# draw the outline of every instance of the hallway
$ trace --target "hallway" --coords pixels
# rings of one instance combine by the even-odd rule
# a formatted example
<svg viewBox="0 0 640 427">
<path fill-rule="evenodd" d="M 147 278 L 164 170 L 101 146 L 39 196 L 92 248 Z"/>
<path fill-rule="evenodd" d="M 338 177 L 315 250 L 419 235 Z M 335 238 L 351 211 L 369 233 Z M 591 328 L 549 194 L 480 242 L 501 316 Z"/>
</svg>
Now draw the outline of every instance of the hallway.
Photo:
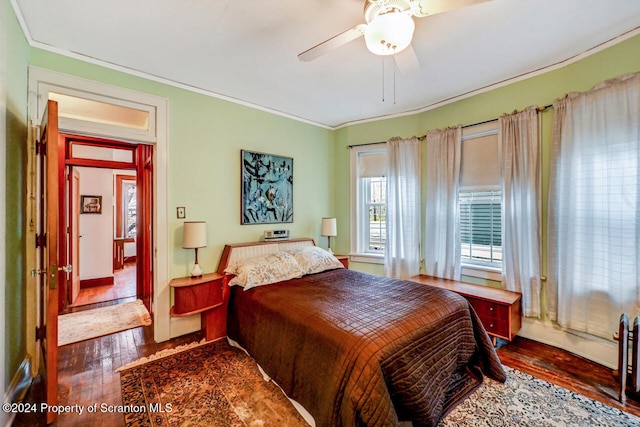
<svg viewBox="0 0 640 427">
<path fill-rule="evenodd" d="M 136 263 L 126 263 L 124 268 L 114 273 L 114 285 L 109 285 L 99 286 L 81 289 L 74 303 L 69 306 L 70 312 L 77 311 L 73 309 L 85 305 L 117 300 L 125 298 L 136 297 Z"/>
</svg>

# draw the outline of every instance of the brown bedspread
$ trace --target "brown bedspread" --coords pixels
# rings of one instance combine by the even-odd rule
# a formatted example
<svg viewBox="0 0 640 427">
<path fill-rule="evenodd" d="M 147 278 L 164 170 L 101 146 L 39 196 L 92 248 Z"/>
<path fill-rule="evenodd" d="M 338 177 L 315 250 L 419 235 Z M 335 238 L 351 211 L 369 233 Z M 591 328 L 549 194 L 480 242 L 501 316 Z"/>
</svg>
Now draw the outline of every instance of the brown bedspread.
<svg viewBox="0 0 640 427">
<path fill-rule="evenodd" d="M 506 380 L 504 370 L 481 323 L 465 299 L 453 292 L 415 283 L 338 269 L 245 291 L 241 288 L 232 287 L 228 321 L 228 335 L 242 345 L 289 396 L 302 404 L 314 417 L 318 426 L 396 426 L 401 421 L 412 421 L 414 426 L 433 426 L 482 382 L 482 373 L 500 381 Z"/>
</svg>

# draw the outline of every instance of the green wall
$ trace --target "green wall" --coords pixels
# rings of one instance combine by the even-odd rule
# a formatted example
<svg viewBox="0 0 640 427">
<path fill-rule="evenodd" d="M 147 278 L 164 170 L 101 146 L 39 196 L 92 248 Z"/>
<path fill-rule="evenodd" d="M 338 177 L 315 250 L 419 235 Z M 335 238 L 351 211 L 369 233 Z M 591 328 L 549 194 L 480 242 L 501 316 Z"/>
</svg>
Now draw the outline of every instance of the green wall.
<svg viewBox="0 0 640 427">
<path fill-rule="evenodd" d="M 2 112 L 6 117 L 6 168 L 5 172 L 6 186 L 5 190 L 6 204 L 6 211 L 3 219 L 5 223 L 5 252 L 6 270 L 3 278 L 5 285 L 5 329 L 1 331 L 5 358 L 4 374 L 5 383 L 5 391 L 26 354 L 26 292 L 25 235 L 24 212 L 25 208 L 26 156 L 25 142 L 27 135 L 27 66 L 29 54 L 29 47 L 10 7 L 8 1 L 2 1 L 2 25 L 3 49 L 1 60 L 7 62 L 2 66 L 5 73 L 6 110 Z"/>
<path fill-rule="evenodd" d="M 169 102 L 169 132 L 168 145 L 169 181 L 168 208 L 170 243 L 170 276 L 177 277 L 188 275 L 193 261 L 193 251 L 181 249 L 182 221 L 176 218 L 176 206 L 186 206 L 187 220 L 205 220 L 208 226 L 208 246 L 198 252 L 200 264 L 205 272 L 215 271 L 224 243 L 260 240 L 264 229 L 289 228 L 294 237 L 312 236 L 320 245 L 320 219 L 334 212 L 334 169 L 333 160 L 335 156 L 332 131 L 290 119 L 161 83 L 140 78 L 38 49 L 32 49 L 30 64 L 40 67 L 123 87 L 167 98 Z M 240 225 L 240 149 L 284 155 L 294 158 L 294 222 L 290 224 L 260 225 Z"/>
<path fill-rule="evenodd" d="M 187 220 L 206 220 L 209 226 L 208 247 L 200 251 L 200 263 L 205 271 L 214 271 L 224 243 L 258 240 L 264 230 L 274 226 L 240 226 L 240 149 L 246 149 L 294 157 L 294 223 L 275 226 L 289 228 L 294 236 L 312 236 L 324 247 L 327 239 L 319 237 L 321 216 L 335 215 L 338 219 L 338 235 L 333 246 L 337 253 L 349 253 L 349 151 L 347 145 L 386 140 L 393 136 L 423 135 L 428 130 L 458 124 L 469 124 L 495 118 L 502 114 L 531 105 L 546 105 L 569 91 L 583 91 L 608 78 L 640 69 L 640 35 L 570 65 L 432 110 L 410 116 L 350 126 L 332 131 L 151 80 L 138 77 L 28 46 L 7 0 L 2 3 L 2 34 L 7 46 L 0 59 L 6 62 L 6 132 L 7 180 L 5 221 L 6 229 L 5 316 L 6 330 L 3 330 L 5 389 L 25 355 L 25 282 L 24 201 L 27 85 L 27 63 L 36 66 L 167 98 L 169 102 L 168 173 L 168 209 L 170 245 L 170 275 L 175 278 L 188 274 L 193 254 L 180 246 L 182 220 L 175 219 L 175 207 L 187 207 Z M 548 179 L 551 112 L 543 112 L 543 179 L 544 199 L 543 218 L 546 225 L 546 195 Z M 380 266 L 352 263 L 354 269 L 381 273 Z"/>
<path fill-rule="evenodd" d="M 346 253 L 350 250 L 349 241 L 350 196 L 349 184 L 349 151 L 346 147 L 350 145 L 389 140 L 393 136 L 408 137 L 415 135 L 423 135 L 429 130 L 460 124 L 465 125 L 495 119 L 501 115 L 531 105 L 543 106 L 550 104 L 556 99 L 569 92 L 588 90 L 594 85 L 604 80 L 623 74 L 640 70 L 640 36 L 636 36 L 607 49 L 561 68 L 480 94 L 428 111 L 414 115 L 349 126 L 336 131 L 336 182 L 344 184 L 336 186 L 336 211 L 339 227 L 335 248 L 337 253 Z M 542 113 L 543 236 L 546 230 L 547 195 L 549 176 L 549 152 L 553 114 L 551 108 Z M 352 263 L 354 269 L 382 273 L 382 266 L 374 266 L 357 263 Z M 426 151 L 423 144 L 423 164 L 426 164 Z M 423 212 L 425 199 L 423 187 Z M 426 175 L 423 167 L 423 182 Z M 546 248 L 546 238 L 542 244 Z"/>
<path fill-rule="evenodd" d="M 335 246 L 336 252 L 345 253 L 349 250 L 348 227 L 350 215 L 349 197 L 349 151 L 347 145 L 386 140 L 393 136 L 409 137 L 413 135 L 423 135 L 429 130 L 460 124 L 465 125 L 494 119 L 505 113 L 531 105 L 545 106 L 567 93 L 588 90 L 598 83 L 613 77 L 640 70 L 640 36 L 636 36 L 588 57 L 556 70 L 461 100 L 436 109 L 411 116 L 351 126 L 336 131 L 336 182 L 346 184 L 336 186 L 336 214 L 340 227 Z M 546 284 L 543 280 L 541 295 L 542 315 L 540 320 L 526 319 L 519 335 L 565 349 L 607 366 L 614 367 L 617 359 L 616 346 L 608 342 L 581 337 L 563 332 L 546 317 Z M 553 109 L 542 112 L 542 226 L 543 276 L 547 270 L 546 250 L 547 210 L 551 137 Z M 352 269 L 382 274 L 383 270 L 381 265 L 350 263 Z M 493 286 L 498 283 L 462 276 L 463 280 Z M 423 187 L 422 199 L 424 219 L 425 191 Z M 426 151 L 423 145 L 423 164 L 426 164 Z M 423 252 L 428 246 L 428 242 L 423 242 Z M 423 181 L 427 175 L 423 167 Z"/>
</svg>

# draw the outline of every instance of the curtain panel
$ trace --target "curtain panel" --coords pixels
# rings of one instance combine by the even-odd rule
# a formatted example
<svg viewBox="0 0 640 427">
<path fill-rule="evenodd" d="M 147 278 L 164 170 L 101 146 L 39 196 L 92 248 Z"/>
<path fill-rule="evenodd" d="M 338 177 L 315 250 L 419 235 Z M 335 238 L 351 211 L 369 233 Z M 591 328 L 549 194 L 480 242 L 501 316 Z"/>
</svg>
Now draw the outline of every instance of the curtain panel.
<svg viewBox="0 0 640 427">
<path fill-rule="evenodd" d="M 548 315 L 563 327 L 610 339 L 623 312 L 633 315 L 640 314 L 639 294 L 640 280 L 638 273 L 640 237 L 640 121 L 640 72 L 604 82 L 585 93 L 570 94 L 554 103 L 555 110 L 549 202 L 549 228 Z"/>
<path fill-rule="evenodd" d="M 385 249 L 385 276 L 404 279 L 420 273 L 420 163 L 421 159 L 420 140 L 416 137 L 408 139 L 394 138 L 387 142 L 387 205 L 386 216 L 387 237 Z"/>
<path fill-rule="evenodd" d="M 531 106 L 519 113 L 501 116 L 498 121 L 498 155 L 500 167 L 503 201 L 502 218 L 503 228 L 502 247 L 503 251 L 502 270 L 503 285 L 506 289 L 522 293 L 523 312 L 526 317 L 540 317 L 540 292 L 541 282 L 540 253 L 540 157 L 539 118 L 536 107 Z"/>
<path fill-rule="evenodd" d="M 426 198 L 425 239 L 425 272 L 429 275 L 455 280 L 459 280 L 461 271 L 460 258 L 461 254 L 458 199 L 462 144 L 462 127 L 458 126 L 441 130 L 434 130 L 427 133 L 426 140 L 427 159 L 426 164 L 427 179 Z"/>
</svg>

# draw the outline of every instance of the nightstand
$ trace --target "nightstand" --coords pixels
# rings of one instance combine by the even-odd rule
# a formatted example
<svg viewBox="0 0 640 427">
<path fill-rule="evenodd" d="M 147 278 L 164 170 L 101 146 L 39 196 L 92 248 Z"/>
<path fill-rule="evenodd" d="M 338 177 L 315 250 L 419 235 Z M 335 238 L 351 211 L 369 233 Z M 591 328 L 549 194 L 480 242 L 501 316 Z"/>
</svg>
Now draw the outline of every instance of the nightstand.
<svg viewBox="0 0 640 427">
<path fill-rule="evenodd" d="M 183 317 L 201 313 L 202 315 L 201 323 L 207 340 L 212 340 L 226 335 L 226 321 L 227 309 L 226 302 L 228 298 L 223 281 L 223 276 L 217 273 L 208 273 L 199 278 L 187 277 L 173 279 L 169 284 L 174 290 L 174 304 L 169 312 L 172 317 Z"/>
<path fill-rule="evenodd" d="M 466 298 L 477 314 L 487 332 L 492 338 L 495 346 L 498 337 L 510 341 L 515 337 L 521 327 L 521 293 L 514 292 L 495 288 L 433 277 L 421 274 L 417 276 L 410 277 L 408 280 L 453 291 Z"/>
<path fill-rule="evenodd" d="M 344 268 L 348 269 L 349 267 L 349 256 L 347 255 L 335 255 L 334 253 L 335 258 L 336 258 L 343 264 Z"/>
</svg>

